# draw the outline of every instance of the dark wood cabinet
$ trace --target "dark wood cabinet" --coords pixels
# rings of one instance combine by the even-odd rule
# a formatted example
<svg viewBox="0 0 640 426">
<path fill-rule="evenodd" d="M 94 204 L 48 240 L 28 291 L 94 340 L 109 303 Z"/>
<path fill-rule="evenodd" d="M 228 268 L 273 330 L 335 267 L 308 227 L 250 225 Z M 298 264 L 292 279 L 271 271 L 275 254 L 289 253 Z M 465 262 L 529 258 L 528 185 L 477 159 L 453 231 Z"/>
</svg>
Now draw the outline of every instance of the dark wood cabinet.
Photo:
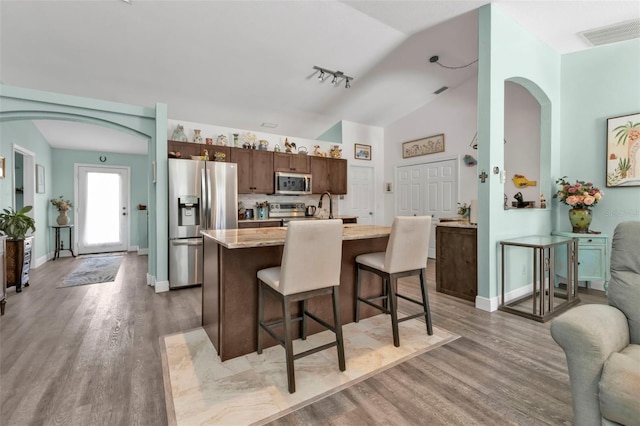
<svg viewBox="0 0 640 426">
<path fill-rule="evenodd" d="M 235 148 L 230 148 L 230 161 L 238 164 L 238 194 L 273 194 L 274 188 L 273 152 L 249 149 Z"/>
<path fill-rule="evenodd" d="M 22 286 L 29 286 L 29 277 L 32 253 L 33 237 L 28 237 L 23 240 L 6 240 L 6 256 L 5 260 L 6 264 L 6 287 L 16 286 L 16 292 L 21 292 Z"/>
<path fill-rule="evenodd" d="M 310 169 L 309 163 L 310 161 L 307 155 L 294 154 L 280 153 L 274 153 L 274 171 L 294 172 L 301 173 L 309 173 Z"/>
<path fill-rule="evenodd" d="M 6 299 L 6 276 L 5 247 L 5 243 L 6 237 L 0 235 L 0 315 L 4 315 L 5 311 Z"/>
<path fill-rule="evenodd" d="M 281 220 L 271 220 L 267 221 L 246 221 L 238 223 L 238 229 L 257 228 L 274 227 L 278 227 L 282 226 Z"/>
<path fill-rule="evenodd" d="M 310 169 L 312 176 L 312 192 L 316 194 L 320 194 L 328 191 L 332 194 L 347 194 L 347 161 L 343 159 L 337 159 L 322 157 L 310 157 Z"/>
<path fill-rule="evenodd" d="M 469 225 L 468 227 L 454 226 L 436 226 L 436 291 L 474 302 L 477 294 L 477 229 Z"/>
</svg>

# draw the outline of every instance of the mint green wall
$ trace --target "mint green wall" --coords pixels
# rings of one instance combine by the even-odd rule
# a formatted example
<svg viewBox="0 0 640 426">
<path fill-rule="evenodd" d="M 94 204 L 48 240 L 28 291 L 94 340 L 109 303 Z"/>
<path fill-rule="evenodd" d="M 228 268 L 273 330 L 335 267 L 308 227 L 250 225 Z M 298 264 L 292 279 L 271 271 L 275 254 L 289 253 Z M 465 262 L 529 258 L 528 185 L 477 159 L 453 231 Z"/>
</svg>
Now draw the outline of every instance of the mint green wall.
<svg viewBox="0 0 640 426">
<path fill-rule="evenodd" d="M 549 234 L 552 229 L 550 209 L 503 210 L 503 199 L 506 185 L 514 185 L 508 181 L 502 184 L 498 174 L 493 174 L 493 167 L 505 170 L 503 137 L 504 129 L 504 84 L 506 80 L 513 81 L 526 87 L 541 105 L 541 162 L 548 172 L 541 174 L 540 184 L 542 193 L 552 193 L 551 178 L 557 168 L 560 142 L 560 55 L 518 25 L 492 4 L 479 8 L 478 128 L 479 147 L 478 154 L 478 173 L 486 172 L 489 176 L 485 183 L 478 183 L 479 214 L 478 293 L 480 299 L 488 299 L 499 295 L 500 285 L 499 240 L 537 234 Z M 521 282 L 512 282 L 507 291 L 527 283 L 526 274 L 519 274 Z M 520 271 L 522 265 L 509 265 Z"/>
<path fill-rule="evenodd" d="M 35 163 L 45 166 L 45 193 L 35 194 L 34 217 L 36 223 L 34 260 L 38 261 L 52 249 L 52 238 L 47 221 L 48 202 L 51 193 L 52 161 L 52 150 L 40 133 L 30 120 L 0 122 L 0 155 L 6 157 L 6 178 L 0 180 L 0 209 L 13 207 L 13 145 L 19 145 L 35 154 Z"/>
<path fill-rule="evenodd" d="M 342 121 L 340 121 L 316 138 L 317 140 L 335 143 L 343 143 L 342 132 Z M 311 151 L 313 147 L 308 147 L 309 151 Z"/>
<path fill-rule="evenodd" d="M 130 208 L 129 221 L 130 225 L 129 246 L 137 246 L 139 233 L 136 211 L 138 204 L 148 205 L 148 181 L 149 173 L 146 155 L 137 155 L 58 149 L 53 149 L 53 163 L 55 164 L 53 172 L 53 197 L 63 196 L 63 198 L 72 200 L 77 207 L 77 200 L 74 200 L 74 164 L 106 166 L 117 166 L 130 167 Z M 58 212 L 52 207 L 49 212 L 49 223 L 54 223 Z M 100 162 L 99 156 L 107 157 L 105 162 Z M 75 222 L 71 210 L 69 214 L 72 222 Z"/>
<path fill-rule="evenodd" d="M 563 143 L 560 156 L 562 175 L 567 175 L 572 181 L 577 179 L 591 181 L 604 191 L 604 197 L 593 210 L 593 218 L 591 228 L 612 236 L 616 225 L 621 221 L 640 220 L 640 187 L 606 188 L 606 138 L 607 118 L 631 114 L 640 113 L 640 40 L 636 39 L 628 41 L 599 47 L 562 56 L 562 137 Z M 553 204 L 557 213 L 558 228 L 562 230 L 570 230 L 567 214 L 568 208 L 554 200 Z"/>
</svg>

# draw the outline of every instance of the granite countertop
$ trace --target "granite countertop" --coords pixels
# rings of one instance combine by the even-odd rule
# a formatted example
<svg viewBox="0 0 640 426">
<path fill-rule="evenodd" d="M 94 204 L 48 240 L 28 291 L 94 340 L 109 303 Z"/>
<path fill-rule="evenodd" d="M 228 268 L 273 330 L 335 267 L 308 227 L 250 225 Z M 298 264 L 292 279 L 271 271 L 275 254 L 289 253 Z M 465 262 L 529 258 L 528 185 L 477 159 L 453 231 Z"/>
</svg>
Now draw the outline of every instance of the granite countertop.
<svg viewBox="0 0 640 426">
<path fill-rule="evenodd" d="M 461 221 L 439 222 L 436 226 L 443 227 L 447 227 L 464 228 L 477 229 L 477 224 L 470 224 L 470 222 L 465 220 L 466 221 Z"/>
<path fill-rule="evenodd" d="M 222 246 L 229 249 L 247 248 L 258 247 L 284 245 L 287 228 L 283 227 L 271 227 L 269 228 L 260 228 L 238 229 L 218 230 L 202 231 L 201 234 L 205 237 L 213 239 Z M 351 240 L 377 238 L 389 236 L 391 231 L 390 227 L 367 225 L 348 224 L 343 226 L 343 240 Z"/>
</svg>

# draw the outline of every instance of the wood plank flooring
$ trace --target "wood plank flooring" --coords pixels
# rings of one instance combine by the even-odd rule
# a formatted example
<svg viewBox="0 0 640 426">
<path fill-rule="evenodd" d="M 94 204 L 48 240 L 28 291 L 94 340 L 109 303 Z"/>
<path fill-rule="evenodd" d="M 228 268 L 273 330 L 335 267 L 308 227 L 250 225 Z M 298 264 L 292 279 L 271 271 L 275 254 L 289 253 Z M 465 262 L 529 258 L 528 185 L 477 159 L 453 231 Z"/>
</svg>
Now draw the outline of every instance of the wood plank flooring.
<svg viewBox="0 0 640 426">
<path fill-rule="evenodd" d="M 19 294 L 9 287 L 5 316 L 0 317 L 0 425 L 163 425 L 167 423 L 159 344 L 159 336 L 195 328 L 200 324 L 201 288 L 193 288 L 157 294 L 146 283 L 147 257 L 127 253 L 115 283 L 56 288 L 57 284 L 81 262 L 80 258 L 62 258 L 31 271 L 31 285 Z M 354 425 L 405 424 L 436 425 L 513 424 L 532 425 L 571 424 L 573 419 L 567 369 L 563 352 L 550 337 L 549 326 L 502 312 L 489 313 L 475 309 L 472 303 L 435 292 L 435 264 L 430 264 L 427 272 L 434 324 L 463 336 L 456 341 L 415 358 L 361 383 L 275 421 L 275 425 L 319 424 Z M 603 292 L 581 289 L 582 303 L 607 303 Z M 417 282 L 407 279 L 401 284 L 405 292 L 417 294 Z"/>
</svg>

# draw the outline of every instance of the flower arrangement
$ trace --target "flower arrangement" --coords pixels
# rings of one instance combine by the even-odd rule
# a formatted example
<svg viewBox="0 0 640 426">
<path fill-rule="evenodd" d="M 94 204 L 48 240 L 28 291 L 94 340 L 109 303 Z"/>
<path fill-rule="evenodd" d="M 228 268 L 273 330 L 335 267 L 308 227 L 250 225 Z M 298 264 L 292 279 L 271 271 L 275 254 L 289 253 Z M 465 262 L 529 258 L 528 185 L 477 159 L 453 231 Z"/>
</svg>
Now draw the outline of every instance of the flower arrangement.
<svg viewBox="0 0 640 426">
<path fill-rule="evenodd" d="M 603 196 L 603 192 L 591 183 L 577 180 L 575 184 L 571 184 L 565 180 L 566 176 L 565 176 L 556 180 L 556 184 L 560 184 L 560 188 L 553 198 L 558 198 L 560 202 L 565 204 L 573 208 L 580 209 L 588 208 L 596 205 Z"/>
<path fill-rule="evenodd" d="M 55 206 L 58 211 L 65 211 L 69 210 L 69 208 L 73 206 L 71 201 L 69 200 L 64 200 L 62 195 L 57 199 L 51 199 L 50 201 L 53 206 Z"/>
<path fill-rule="evenodd" d="M 256 135 L 251 132 L 246 132 L 244 133 L 243 134 L 243 138 L 244 142 L 254 145 L 257 141 L 257 139 Z"/>
<path fill-rule="evenodd" d="M 459 216 L 466 217 L 469 215 L 470 211 L 470 205 L 467 205 L 467 203 L 457 203 L 458 207 L 457 209 L 457 213 Z"/>
</svg>

